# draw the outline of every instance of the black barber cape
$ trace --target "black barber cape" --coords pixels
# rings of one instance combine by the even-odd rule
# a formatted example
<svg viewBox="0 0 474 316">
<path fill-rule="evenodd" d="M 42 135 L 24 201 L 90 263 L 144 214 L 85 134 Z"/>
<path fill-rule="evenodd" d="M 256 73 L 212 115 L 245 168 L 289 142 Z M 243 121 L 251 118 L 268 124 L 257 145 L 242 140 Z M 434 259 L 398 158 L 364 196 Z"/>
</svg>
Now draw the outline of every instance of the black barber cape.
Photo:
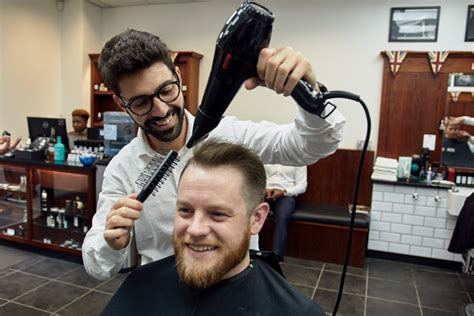
<svg viewBox="0 0 474 316">
<path fill-rule="evenodd" d="M 175 265 L 175 257 L 171 256 L 163 259 L 140 267 L 129 275 L 110 301 L 101 315 L 235 315 L 325 315 L 320 306 L 305 296 L 292 286 L 266 263 L 258 259 L 254 259 L 249 267 L 241 273 L 233 277 L 222 281 L 210 288 L 205 290 L 193 289 L 180 280 Z"/>
<path fill-rule="evenodd" d="M 448 251 L 455 253 L 463 253 L 474 247 L 474 193 L 467 197 L 457 219 L 455 227 L 448 249 Z"/>
</svg>

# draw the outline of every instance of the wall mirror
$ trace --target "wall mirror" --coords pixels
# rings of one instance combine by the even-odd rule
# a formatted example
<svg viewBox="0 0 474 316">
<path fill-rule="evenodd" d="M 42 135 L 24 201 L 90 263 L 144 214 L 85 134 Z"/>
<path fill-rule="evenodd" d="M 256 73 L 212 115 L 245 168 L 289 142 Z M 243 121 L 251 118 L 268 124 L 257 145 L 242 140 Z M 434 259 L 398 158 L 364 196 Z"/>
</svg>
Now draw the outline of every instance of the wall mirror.
<svg viewBox="0 0 474 316">
<path fill-rule="evenodd" d="M 442 164 L 449 167 L 466 168 L 474 168 L 474 144 L 468 140 L 469 136 L 474 136 L 474 126 L 463 124 L 459 126 L 451 124 L 452 120 L 446 118 L 450 118 L 465 116 L 474 117 L 474 74 L 454 73 L 449 74 L 447 99 L 445 111 L 445 118 L 444 122 L 445 126 L 443 137 L 441 158 Z"/>
</svg>

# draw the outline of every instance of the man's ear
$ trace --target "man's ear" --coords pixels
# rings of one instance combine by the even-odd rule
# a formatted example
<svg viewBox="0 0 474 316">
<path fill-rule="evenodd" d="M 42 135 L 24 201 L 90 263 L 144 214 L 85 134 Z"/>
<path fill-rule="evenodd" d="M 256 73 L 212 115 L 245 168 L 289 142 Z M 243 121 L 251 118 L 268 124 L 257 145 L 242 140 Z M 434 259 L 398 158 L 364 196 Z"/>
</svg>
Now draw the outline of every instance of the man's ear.
<svg viewBox="0 0 474 316">
<path fill-rule="evenodd" d="M 263 226 L 264 223 L 267 217 L 269 210 L 269 204 L 265 202 L 263 202 L 258 205 L 254 210 L 251 216 L 250 220 L 250 224 L 251 234 L 254 235 L 258 234 Z"/>
<path fill-rule="evenodd" d="M 175 66 L 175 71 L 178 76 L 179 81 L 182 83 L 182 81 L 180 69 L 178 66 Z"/>
<path fill-rule="evenodd" d="M 115 94 L 112 95 L 112 96 L 115 103 L 121 108 L 123 108 L 124 105 L 121 99 Z"/>
</svg>

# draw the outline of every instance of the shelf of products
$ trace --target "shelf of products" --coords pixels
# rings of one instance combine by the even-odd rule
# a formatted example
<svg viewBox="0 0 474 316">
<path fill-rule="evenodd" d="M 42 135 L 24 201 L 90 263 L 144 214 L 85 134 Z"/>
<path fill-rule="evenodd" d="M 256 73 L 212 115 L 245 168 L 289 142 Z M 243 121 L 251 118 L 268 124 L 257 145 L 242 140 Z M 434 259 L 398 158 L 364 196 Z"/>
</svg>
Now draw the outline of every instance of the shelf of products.
<svg viewBox="0 0 474 316">
<path fill-rule="evenodd" d="M 182 79 L 182 87 L 183 93 L 186 99 L 186 107 L 193 115 L 197 111 L 199 99 L 199 66 L 202 55 L 192 51 L 174 51 L 171 55 L 174 60 L 175 65 L 179 67 Z M 99 72 L 98 66 L 99 54 L 89 54 L 91 65 L 91 100 L 90 104 L 91 124 L 92 127 L 103 127 L 103 113 L 107 111 L 122 111 L 122 108 L 116 105 L 112 97 L 113 93 L 103 82 Z"/>
<path fill-rule="evenodd" d="M 28 244 L 67 253 L 80 254 L 83 240 L 88 230 L 91 226 L 92 217 L 95 211 L 95 167 L 86 167 L 59 165 L 37 162 L 14 161 L 16 159 L 0 159 L 0 238 Z"/>
</svg>

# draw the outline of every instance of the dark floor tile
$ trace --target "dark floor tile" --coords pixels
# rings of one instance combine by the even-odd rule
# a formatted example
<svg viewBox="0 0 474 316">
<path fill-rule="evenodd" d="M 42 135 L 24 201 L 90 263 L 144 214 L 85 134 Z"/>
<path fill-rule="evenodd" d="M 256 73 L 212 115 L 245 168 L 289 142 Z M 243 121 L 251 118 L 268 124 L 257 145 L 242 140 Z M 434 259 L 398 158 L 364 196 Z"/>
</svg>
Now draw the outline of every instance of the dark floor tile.
<svg viewBox="0 0 474 316">
<path fill-rule="evenodd" d="M 364 315 L 364 304 L 365 300 L 363 296 L 355 295 L 344 293 L 342 296 L 340 304 L 338 310 L 337 315 L 352 315 L 350 316 Z M 336 303 L 338 291 L 331 291 L 323 290 L 318 288 L 313 299 L 315 301 L 321 306 L 326 313 L 332 313 L 334 309 Z"/>
<path fill-rule="evenodd" d="M 427 265 L 415 264 L 411 264 L 412 268 L 415 270 L 424 270 L 437 272 L 446 273 L 455 273 L 458 271 L 455 269 L 450 269 L 432 266 Z"/>
<path fill-rule="evenodd" d="M 343 291 L 344 293 L 348 293 L 361 295 L 365 295 L 366 289 L 366 277 L 357 276 L 346 274 Z M 338 291 L 339 289 L 341 278 L 341 273 L 338 273 L 324 270 L 320 280 L 318 284 L 318 288 L 320 288 Z"/>
<path fill-rule="evenodd" d="M 468 292 L 473 293 L 474 293 L 474 275 L 469 275 L 461 274 L 460 277 L 461 281 Z"/>
<path fill-rule="evenodd" d="M 32 254 L 29 258 L 18 263 L 9 267 L 9 269 L 16 270 L 21 270 L 26 268 L 41 261 L 43 261 L 47 259 L 47 257 L 40 255 L 36 254 Z"/>
<path fill-rule="evenodd" d="M 70 285 L 54 281 L 50 282 L 19 298 L 15 300 L 20 303 L 52 312 L 57 310 L 87 292 L 87 290 Z"/>
<path fill-rule="evenodd" d="M 465 291 L 465 290 L 457 274 L 455 273 L 443 273 L 425 270 L 415 270 L 414 273 L 415 281 L 418 288 L 429 287 L 437 287 L 441 284 L 443 288 L 458 291 Z"/>
<path fill-rule="evenodd" d="M 113 296 L 106 294 L 94 291 L 89 293 L 83 297 L 69 305 L 62 310 L 58 311 L 58 315 L 69 315 L 73 316 L 80 315 L 99 315 L 103 310 L 111 298 Z"/>
<path fill-rule="evenodd" d="M 285 264 L 282 264 L 281 267 L 286 278 L 290 282 L 308 286 L 313 287 L 315 286 L 318 279 L 320 273 L 320 269 L 306 268 L 304 267 Z"/>
<path fill-rule="evenodd" d="M 75 269 L 65 274 L 59 278 L 58 279 L 58 280 L 76 285 L 90 288 L 94 288 L 99 285 L 106 282 L 102 280 L 98 280 L 88 275 L 83 266 L 80 266 Z"/>
<path fill-rule="evenodd" d="M 103 285 L 99 286 L 96 290 L 102 291 L 107 293 L 114 294 L 126 278 L 128 276 L 128 272 L 123 274 L 119 274 L 104 282 Z"/>
<path fill-rule="evenodd" d="M 308 260 L 290 257 L 285 257 L 283 263 L 285 264 L 298 265 L 303 266 L 309 268 L 313 268 L 320 269 L 323 267 L 324 263 L 317 261 Z"/>
<path fill-rule="evenodd" d="M 457 292 L 450 289 L 444 287 L 444 285 L 441 281 L 436 287 L 418 287 L 418 290 L 421 306 L 426 307 L 447 310 L 451 311 L 455 311 L 462 305 L 470 301 L 468 296 L 466 292 Z"/>
<path fill-rule="evenodd" d="M 363 268 L 348 266 L 347 271 L 347 273 L 362 276 L 366 276 L 367 272 L 367 265 Z M 343 265 L 334 264 L 330 263 L 327 263 L 324 268 L 324 269 L 329 271 L 340 272 L 342 273 L 343 267 Z"/>
<path fill-rule="evenodd" d="M 26 268 L 22 269 L 22 271 L 42 276 L 51 278 L 55 278 L 61 275 L 78 267 L 78 264 L 67 261 L 51 258 L 46 258 L 48 259 L 33 264 Z"/>
<path fill-rule="evenodd" d="M 32 275 L 25 274 L 20 272 L 13 272 L 15 273 L 0 278 L 0 297 L 6 299 L 11 299 L 16 297 L 26 292 L 35 288 L 48 281 L 47 279 Z"/>
<path fill-rule="evenodd" d="M 36 256 L 33 253 L 15 248 L 6 246 L 0 245 L 0 252 L 2 255 L 2 259 L 0 262 L 0 269 L 3 269 L 8 268 L 19 263 L 28 259 L 33 256 Z"/>
<path fill-rule="evenodd" d="M 406 316 L 420 316 L 421 314 L 420 308 L 419 306 L 382 300 L 371 298 L 367 298 L 367 307 L 366 316 L 399 316 L 401 315 Z"/>
<path fill-rule="evenodd" d="M 11 302 L 1 307 L 0 308 L 0 315 L 5 315 L 5 316 L 9 315 L 34 316 L 50 315 L 50 313 L 44 311 L 40 311 L 36 309 L 25 306 L 20 305 L 13 302 Z"/>
<path fill-rule="evenodd" d="M 314 287 L 312 287 L 296 284 L 290 284 L 299 290 L 300 292 L 306 296 L 311 299 L 314 291 Z"/>
<path fill-rule="evenodd" d="M 368 265 L 369 277 L 371 277 L 394 281 L 405 283 L 413 283 L 414 281 L 412 273 L 412 268 L 409 264 L 379 259 L 369 258 L 367 265 Z"/>
<path fill-rule="evenodd" d="M 424 307 L 422 308 L 423 314 L 423 316 L 459 316 L 458 312 L 441 310 L 436 309 L 432 309 Z"/>
<path fill-rule="evenodd" d="M 418 304 L 417 296 L 414 284 L 403 283 L 386 280 L 377 279 L 369 278 L 368 283 L 368 296 L 378 298 L 406 303 L 414 304 Z"/>
<path fill-rule="evenodd" d="M 0 278 L 1 278 L 9 274 L 15 273 L 13 272 L 15 271 L 8 269 L 2 269 L 4 270 L 0 270 Z"/>
</svg>

